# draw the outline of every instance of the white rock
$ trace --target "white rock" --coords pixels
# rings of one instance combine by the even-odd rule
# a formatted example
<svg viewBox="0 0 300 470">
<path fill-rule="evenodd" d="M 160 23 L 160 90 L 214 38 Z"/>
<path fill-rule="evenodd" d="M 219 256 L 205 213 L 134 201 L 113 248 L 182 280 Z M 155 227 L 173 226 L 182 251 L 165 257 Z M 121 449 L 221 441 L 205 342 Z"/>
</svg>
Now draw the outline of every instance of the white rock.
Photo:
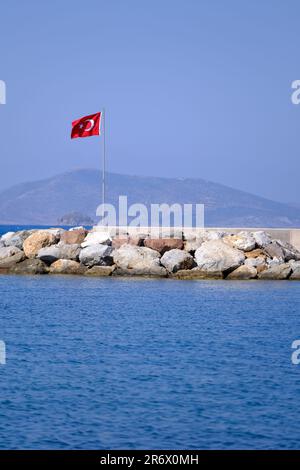
<svg viewBox="0 0 300 470">
<path fill-rule="evenodd" d="M 265 258 L 260 256 L 256 258 L 247 258 L 244 263 L 246 266 L 255 267 L 261 266 L 265 264 Z"/>
<path fill-rule="evenodd" d="M 166 252 L 162 257 L 160 261 L 163 266 L 170 272 L 176 273 L 178 270 L 182 270 L 191 269 L 194 265 L 194 259 L 190 254 L 185 251 L 177 249 L 173 249 Z"/>
<path fill-rule="evenodd" d="M 271 238 L 266 232 L 262 231 L 255 231 L 257 232 L 253 232 L 252 234 L 255 240 L 257 245 L 261 248 L 263 248 L 269 244 L 272 240 Z"/>
<path fill-rule="evenodd" d="M 230 235 L 230 233 L 223 231 L 212 230 L 208 230 L 204 232 L 203 235 L 204 240 L 208 241 L 211 240 L 216 240 L 221 239 L 226 236 Z"/>
<path fill-rule="evenodd" d="M 12 246 L 8 246 L 10 247 L 4 247 L 0 248 L 0 260 L 13 256 L 19 253 L 21 253 L 21 251 L 19 248 Z"/>
<path fill-rule="evenodd" d="M 212 240 L 203 243 L 200 248 L 197 249 L 195 253 L 195 258 L 198 265 L 202 270 L 211 271 L 225 271 L 229 269 L 234 269 L 241 265 L 245 261 L 245 256 L 243 252 L 233 248 L 221 240 Z"/>
<path fill-rule="evenodd" d="M 82 248 L 86 248 L 86 247 L 94 245 L 103 244 L 108 245 L 106 244 L 111 244 L 111 238 L 110 238 L 108 233 L 104 231 L 97 231 L 95 232 L 90 232 L 86 237 L 83 243 L 81 244 Z"/>
<path fill-rule="evenodd" d="M 249 233 L 245 231 L 241 232 L 237 233 L 239 234 L 223 237 L 223 241 L 229 244 L 233 247 L 237 249 L 242 250 L 246 252 L 251 251 L 255 248 L 256 244 L 256 242 L 253 236 Z"/>
<path fill-rule="evenodd" d="M 11 232 L 8 232 L 3 235 L 2 234 L 1 241 L 4 242 L 5 246 L 9 246 L 10 245 L 6 243 L 14 236 L 15 236 L 15 232 L 9 231 Z"/>
<path fill-rule="evenodd" d="M 126 244 L 117 249 L 113 253 L 113 258 L 114 262 L 119 268 L 126 269 L 150 269 L 155 266 L 160 266 L 160 253 L 156 251 L 146 247 L 140 247 L 132 245 Z"/>
<path fill-rule="evenodd" d="M 100 244 L 96 244 L 89 246 L 85 247 L 80 253 L 79 258 L 80 262 L 86 266 L 92 267 L 98 265 L 104 266 L 113 264 L 113 260 L 112 255 L 113 251 L 112 247 L 106 245 Z"/>
</svg>

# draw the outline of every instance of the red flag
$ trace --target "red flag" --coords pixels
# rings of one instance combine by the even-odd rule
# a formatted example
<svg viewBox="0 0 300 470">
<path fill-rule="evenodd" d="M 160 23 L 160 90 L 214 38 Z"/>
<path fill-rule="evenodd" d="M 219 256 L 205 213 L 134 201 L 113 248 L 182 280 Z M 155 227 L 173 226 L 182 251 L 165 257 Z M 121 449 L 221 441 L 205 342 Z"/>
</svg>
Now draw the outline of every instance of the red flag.
<svg viewBox="0 0 300 470">
<path fill-rule="evenodd" d="M 72 122 L 72 126 L 71 139 L 76 138 L 87 137 L 95 135 L 100 135 L 100 129 L 102 113 L 101 112 L 87 116 L 81 118 Z"/>
</svg>

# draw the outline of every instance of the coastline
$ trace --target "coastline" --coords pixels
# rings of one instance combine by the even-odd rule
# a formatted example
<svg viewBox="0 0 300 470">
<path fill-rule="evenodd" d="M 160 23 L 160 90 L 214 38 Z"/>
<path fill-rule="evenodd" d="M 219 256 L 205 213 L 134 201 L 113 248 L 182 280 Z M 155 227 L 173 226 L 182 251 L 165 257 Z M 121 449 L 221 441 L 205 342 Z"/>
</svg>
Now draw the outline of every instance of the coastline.
<svg viewBox="0 0 300 470">
<path fill-rule="evenodd" d="M 89 230 L 83 227 L 33 228 L 27 227 L 20 230 L 5 232 L 0 239 L 0 274 L 63 275 L 80 275 L 90 277 L 127 277 L 166 278 L 184 280 L 203 280 L 207 279 L 230 280 L 300 280 L 300 251 L 288 241 L 270 236 L 273 231 L 255 230 L 257 231 L 230 229 L 223 230 L 213 229 L 173 229 L 172 233 L 165 233 L 160 229 L 148 231 L 121 229 L 116 233 L 112 228 L 96 227 Z"/>
</svg>

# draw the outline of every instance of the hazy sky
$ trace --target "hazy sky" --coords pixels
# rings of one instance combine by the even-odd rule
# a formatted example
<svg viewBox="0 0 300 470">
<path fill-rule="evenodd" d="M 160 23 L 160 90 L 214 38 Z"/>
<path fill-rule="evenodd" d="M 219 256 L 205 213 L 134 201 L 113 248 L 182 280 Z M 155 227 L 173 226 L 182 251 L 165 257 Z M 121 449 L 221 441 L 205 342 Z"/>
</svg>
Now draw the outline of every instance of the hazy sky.
<svg viewBox="0 0 300 470">
<path fill-rule="evenodd" d="M 108 170 L 120 173 L 161 176 L 200 177 L 275 199 L 300 203 L 299 185 L 300 107 L 291 103 L 291 82 L 300 78 L 299 54 L 300 34 L 300 2 L 276 0 L 106 0 L 21 1 L 11 0 L 0 5 L 0 78 L 7 83 L 7 105 L 0 105 L 0 189 L 22 181 L 39 179 L 71 169 L 100 166 L 101 141 L 96 138 L 70 140 L 70 122 L 82 115 L 98 112 L 104 105 L 107 110 L 107 138 Z"/>
</svg>

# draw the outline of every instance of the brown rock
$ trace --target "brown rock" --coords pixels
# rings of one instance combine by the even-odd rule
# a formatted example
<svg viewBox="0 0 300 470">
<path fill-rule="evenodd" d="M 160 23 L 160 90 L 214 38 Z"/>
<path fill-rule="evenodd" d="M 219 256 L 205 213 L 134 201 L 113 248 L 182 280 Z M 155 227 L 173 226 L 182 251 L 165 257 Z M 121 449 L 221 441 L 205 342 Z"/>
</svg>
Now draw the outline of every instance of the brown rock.
<svg viewBox="0 0 300 470">
<path fill-rule="evenodd" d="M 268 268 L 268 266 L 265 262 L 264 264 L 259 264 L 261 265 L 256 266 L 256 269 L 258 274 L 264 271 Z"/>
<path fill-rule="evenodd" d="M 117 249 L 126 244 L 128 244 L 136 246 L 142 246 L 143 244 L 144 239 L 139 237 L 135 237 L 126 236 L 122 237 L 117 237 L 112 240 L 112 247 L 116 249 Z"/>
<path fill-rule="evenodd" d="M 201 270 L 201 269 L 196 267 L 190 270 L 180 270 L 171 276 L 178 279 L 186 280 L 201 279 L 223 279 L 223 275 L 221 271 L 215 271 L 217 272 L 209 271 L 211 272 Z"/>
<path fill-rule="evenodd" d="M 83 243 L 84 239 L 86 238 L 87 232 L 85 229 L 82 228 L 69 231 L 65 231 L 61 236 L 61 241 L 62 243 L 70 245 L 75 244 L 79 244 Z"/>
<path fill-rule="evenodd" d="M 254 258 L 261 257 L 261 256 L 265 257 L 265 255 L 262 249 L 258 248 L 260 249 L 251 250 L 253 251 L 245 252 L 246 259 L 247 258 Z"/>
<path fill-rule="evenodd" d="M 255 267 L 244 265 L 242 265 L 233 271 L 228 275 L 226 279 L 231 280 L 245 280 L 254 279 L 257 275 L 257 271 Z"/>
<path fill-rule="evenodd" d="M 81 275 L 85 273 L 86 269 L 86 268 L 76 261 L 63 259 L 59 259 L 52 264 L 49 270 L 50 274 L 64 274 Z"/>
<path fill-rule="evenodd" d="M 27 259 L 17 264 L 12 268 L 11 268 L 10 272 L 17 274 L 27 274 L 31 275 L 40 274 L 46 274 L 50 271 L 49 270 L 45 263 L 38 259 Z"/>
<path fill-rule="evenodd" d="M 41 248 L 48 247 L 57 242 L 57 238 L 54 233 L 47 231 L 42 231 L 42 230 L 34 233 L 27 238 L 24 242 L 23 247 L 25 254 L 27 258 L 34 258 L 37 256 L 38 252 Z"/>
<path fill-rule="evenodd" d="M 167 251 L 174 249 L 183 249 L 184 243 L 182 239 L 178 238 L 146 238 L 144 241 L 144 246 L 145 246 L 159 252 L 162 255 Z"/>
<path fill-rule="evenodd" d="M 115 269 L 115 265 L 111 266 L 94 266 L 90 269 L 86 270 L 85 274 L 86 276 L 99 277 L 106 277 L 112 275 Z"/>
</svg>

